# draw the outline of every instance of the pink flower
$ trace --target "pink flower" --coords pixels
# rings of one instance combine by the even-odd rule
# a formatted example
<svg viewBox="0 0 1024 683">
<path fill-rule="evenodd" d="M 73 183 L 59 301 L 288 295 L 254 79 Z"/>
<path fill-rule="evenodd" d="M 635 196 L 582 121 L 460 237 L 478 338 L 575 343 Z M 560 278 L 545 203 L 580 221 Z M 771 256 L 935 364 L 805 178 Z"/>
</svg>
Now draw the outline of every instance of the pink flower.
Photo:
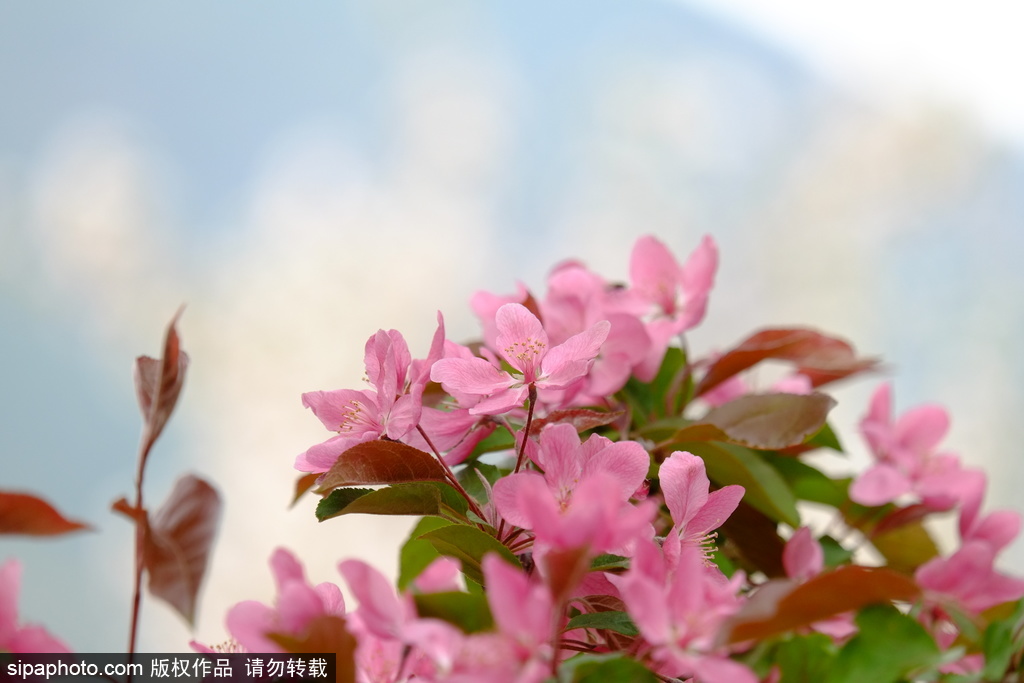
<svg viewBox="0 0 1024 683">
<path fill-rule="evenodd" d="M 994 566 L 996 551 L 988 542 L 973 539 L 965 544 L 949 558 L 936 557 L 917 569 L 915 577 L 919 585 L 929 593 L 931 599 L 940 602 L 949 600 L 974 614 L 1004 602 L 1016 600 L 1024 596 L 1024 580 L 1013 578 L 999 573 Z"/>
<path fill-rule="evenodd" d="M 718 262 L 717 247 L 710 236 L 705 236 L 684 265 L 680 266 L 667 247 L 653 236 L 644 236 L 636 242 L 630 258 L 630 279 L 632 287 L 630 293 L 646 305 L 648 321 L 646 326 L 652 345 L 646 360 L 637 370 L 636 375 L 645 381 L 652 379 L 660 366 L 665 352 L 672 338 L 696 326 L 704 318 L 709 294 L 713 284 Z"/>
<path fill-rule="evenodd" d="M 542 430 L 536 453 L 530 455 L 544 472 L 522 472 L 504 477 L 494 484 L 493 503 L 505 520 L 519 527 L 532 530 L 540 543 L 563 549 L 589 546 L 596 551 L 609 551 L 622 545 L 647 526 L 650 515 L 649 507 L 634 507 L 627 501 L 641 487 L 649 465 L 649 456 L 640 444 L 628 441 L 614 442 L 594 434 L 582 445 L 574 426 L 567 424 L 554 424 Z"/>
<path fill-rule="evenodd" d="M 345 615 L 345 604 L 340 589 L 334 584 L 326 582 L 314 587 L 307 582 L 303 567 L 292 553 L 279 547 L 271 556 L 270 565 L 274 575 L 277 593 L 273 607 L 254 601 L 244 601 L 229 609 L 226 620 L 228 630 L 232 636 L 247 652 L 283 652 L 279 645 L 266 636 L 270 633 L 279 633 L 301 637 L 308 624 L 316 617 L 322 615 Z"/>
<path fill-rule="evenodd" d="M 674 523 L 673 532 L 679 535 L 683 545 L 698 548 L 706 556 L 714 548 L 712 531 L 720 526 L 735 510 L 746 490 L 740 485 L 729 485 L 709 493 L 710 483 L 703 460 L 699 457 L 684 451 L 675 451 L 660 465 L 659 478 L 664 498 Z"/>
<path fill-rule="evenodd" d="M 413 602 L 408 595 L 398 595 L 384 576 L 367 563 L 357 560 L 347 560 L 339 563 L 339 571 L 344 577 L 350 590 L 359 602 L 359 608 L 349 615 L 352 631 L 358 641 L 356 659 L 358 668 L 368 680 L 377 681 L 407 680 L 404 674 L 413 679 L 433 680 L 435 673 L 451 670 L 463 639 L 462 633 L 446 622 L 435 619 L 422 619 L 417 616 Z M 442 567 L 429 567 L 424 571 L 429 575 L 445 572 L 449 565 L 448 560 L 441 560 Z"/>
<path fill-rule="evenodd" d="M 725 651 L 715 645 L 722 624 L 742 606 L 737 592 L 744 579 L 741 572 L 730 581 L 723 581 L 717 570 L 705 567 L 703 555 L 698 547 L 683 546 L 674 562 L 650 541 L 644 540 L 637 545 L 630 570 L 621 576 L 608 577 L 617 585 L 629 613 L 644 639 L 652 648 L 650 655 L 657 673 L 673 677 L 694 677 L 703 682 L 754 683 L 758 680 L 749 669 L 729 659 Z"/>
<path fill-rule="evenodd" d="M 608 334 L 610 325 L 607 321 L 598 322 L 586 331 L 571 337 L 561 344 L 550 347 L 548 337 L 539 320 L 524 305 L 503 304 L 497 311 L 495 320 L 497 331 L 496 342 L 501 356 L 516 372 L 511 374 L 480 358 L 444 358 L 434 363 L 430 376 L 433 381 L 441 383 L 447 391 L 485 397 L 470 409 L 471 414 L 500 414 L 523 404 L 531 385 L 539 389 L 563 389 L 586 375 Z"/>
<path fill-rule="evenodd" d="M 925 506 L 933 510 L 949 510 L 967 494 L 971 479 L 961 467 L 958 459 L 954 454 L 935 452 L 949 428 L 948 414 L 943 408 L 933 405 L 924 405 L 906 411 L 894 423 L 892 419 L 891 392 L 889 384 L 882 384 L 873 395 L 868 415 L 861 421 L 861 430 L 873 453 L 877 462 L 853 482 L 849 490 L 851 500 L 864 505 L 876 506 L 891 502 L 906 494 L 915 494 Z"/>
<path fill-rule="evenodd" d="M 12 559 L 0 565 L 0 652 L 23 653 L 66 653 L 71 651 L 66 645 L 40 626 L 19 626 L 17 605 L 18 595 L 20 588 L 22 568 L 18 560 Z"/>
<path fill-rule="evenodd" d="M 310 448 L 296 458 L 295 469 L 307 472 L 327 472 L 341 454 L 356 444 L 386 436 L 394 441 L 403 438 L 419 424 L 422 408 L 422 393 L 427 383 L 431 365 L 442 355 L 444 339 L 443 318 L 438 313 L 438 326 L 427 359 L 413 362 L 406 343 L 400 332 L 380 330 L 366 341 L 364 360 L 368 380 L 374 390 L 341 390 L 308 392 L 302 395 L 303 406 L 311 409 L 328 430 L 335 431 L 338 435 Z"/>
</svg>

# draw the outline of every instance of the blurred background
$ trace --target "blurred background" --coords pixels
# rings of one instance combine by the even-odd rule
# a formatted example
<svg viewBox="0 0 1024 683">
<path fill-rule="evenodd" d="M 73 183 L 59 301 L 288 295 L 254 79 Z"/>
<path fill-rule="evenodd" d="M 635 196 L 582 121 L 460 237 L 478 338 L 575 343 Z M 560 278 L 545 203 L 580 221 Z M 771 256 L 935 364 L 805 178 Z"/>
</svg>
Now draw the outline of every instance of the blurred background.
<svg viewBox="0 0 1024 683">
<path fill-rule="evenodd" d="M 357 555 L 393 575 L 406 521 L 352 516 L 317 525 L 311 497 L 289 510 L 295 455 L 329 435 L 299 403 L 302 391 L 360 386 L 363 342 L 379 328 L 402 330 L 415 356 L 424 356 L 440 309 L 455 340 L 473 339 L 478 330 L 466 303 L 476 289 L 513 292 L 517 279 L 542 292 L 546 273 L 560 259 L 578 257 L 609 278 L 625 278 L 630 245 L 642 234 L 655 233 L 683 260 L 706 232 L 718 240 L 722 262 L 706 322 L 689 336 L 697 352 L 728 347 L 758 326 L 803 324 L 844 336 L 865 354 L 883 356 L 899 410 L 930 400 L 950 407 L 954 425 L 945 445 L 991 473 L 988 507 L 1021 509 L 1024 362 L 1017 346 L 1024 333 L 1024 91 L 1014 85 L 1024 55 L 1008 34 L 1024 17 L 1014 2 L 977 2 L 955 11 L 913 1 L 841 3 L 735 0 L 602 2 L 318 1 L 287 9 L 271 4 L 156 0 L 142 4 L 96 0 L 90 3 L 0 2 L 0 488 L 37 492 L 97 530 L 57 540 L 0 540 L 0 562 L 15 555 L 24 563 L 21 621 L 42 623 L 78 651 L 121 651 L 128 640 L 132 532 L 109 503 L 131 493 L 140 423 L 130 374 L 135 355 L 159 355 L 163 328 L 181 303 L 188 305 L 178 329 L 192 361 L 179 409 L 149 462 L 146 500 L 158 505 L 182 472 L 197 471 L 219 485 L 226 507 L 194 634 L 165 606 L 144 598 L 141 650 L 180 652 L 192 636 L 211 644 L 226 639 L 222 616 L 238 600 L 273 596 L 267 558 L 278 544 L 297 550 L 314 582 L 337 581 L 336 562 Z M 855 427 L 881 374 L 840 387 L 834 417 L 856 466 L 867 460 Z M 1024 566 L 1020 540 L 1002 556 L 1006 569 Z"/>
</svg>

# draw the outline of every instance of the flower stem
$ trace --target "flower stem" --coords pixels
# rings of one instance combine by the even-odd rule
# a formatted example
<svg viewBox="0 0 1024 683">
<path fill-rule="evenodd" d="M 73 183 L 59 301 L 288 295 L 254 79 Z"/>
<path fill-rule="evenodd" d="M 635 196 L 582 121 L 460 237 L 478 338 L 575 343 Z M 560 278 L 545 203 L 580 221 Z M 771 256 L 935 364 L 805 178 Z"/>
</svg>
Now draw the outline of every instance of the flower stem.
<svg viewBox="0 0 1024 683">
<path fill-rule="evenodd" d="M 467 502 L 470 508 L 481 520 L 485 519 L 484 513 L 475 500 L 463 487 L 450 467 L 445 461 L 428 436 L 421 426 L 417 425 L 417 429 L 426 442 L 444 470 L 447 478 L 452 485 L 457 491 Z"/>
</svg>

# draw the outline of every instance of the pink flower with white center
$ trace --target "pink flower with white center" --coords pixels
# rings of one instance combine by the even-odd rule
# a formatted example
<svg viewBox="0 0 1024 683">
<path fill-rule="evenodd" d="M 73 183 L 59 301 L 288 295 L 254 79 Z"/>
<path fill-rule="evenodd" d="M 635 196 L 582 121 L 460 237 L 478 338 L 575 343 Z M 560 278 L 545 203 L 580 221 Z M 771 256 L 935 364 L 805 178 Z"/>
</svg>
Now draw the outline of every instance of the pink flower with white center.
<svg viewBox="0 0 1024 683">
<path fill-rule="evenodd" d="M 41 626 L 19 626 L 17 604 L 20 587 L 22 570 L 21 564 L 14 558 L 0 565 L 0 652 L 23 653 L 66 653 L 71 651 L 66 645 Z"/>
<path fill-rule="evenodd" d="M 906 494 L 915 494 L 927 508 L 939 511 L 950 509 L 967 495 L 973 479 L 961 466 L 957 456 L 935 450 L 949 429 L 949 418 L 945 409 L 935 405 L 923 405 L 906 411 L 894 422 L 892 418 L 891 391 L 889 384 L 882 384 L 873 395 L 868 414 L 861 422 L 861 430 L 878 462 L 853 481 L 849 493 L 852 500 L 863 505 L 878 506 L 891 502 Z"/>
<path fill-rule="evenodd" d="M 719 631 L 725 621 L 739 610 L 741 601 L 737 593 L 745 577 L 739 572 L 731 581 L 723 581 L 717 570 L 706 567 L 700 548 L 684 545 L 674 561 L 651 541 L 643 540 L 637 544 L 630 570 L 623 575 L 608 577 L 617 586 L 629 613 L 644 639 L 651 647 L 649 654 L 654 670 L 661 675 L 680 678 L 694 677 L 705 683 L 754 683 L 758 680 L 748 668 L 728 658 L 727 652 L 715 644 Z"/>
<path fill-rule="evenodd" d="M 444 358 L 433 364 L 430 377 L 452 393 L 460 392 L 483 398 L 470 409 L 470 414 L 500 414 L 524 404 L 532 385 L 539 389 L 564 389 L 587 374 L 608 334 L 610 325 L 607 321 L 598 322 L 587 330 L 568 339 L 561 344 L 551 347 L 546 332 L 537 317 L 521 304 L 504 304 L 498 309 L 495 319 L 497 331 L 496 342 L 499 354 L 514 369 L 514 373 L 505 372 L 482 358 Z"/>
<path fill-rule="evenodd" d="M 400 332 L 380 330 L 366 341 L 364 357 L 367 377 L 374 390 L 340 390 L 307 392 L 302 395 L 303 406 L 311 409 L 328 430 L 338 432 L 336 436 L 310 448 L 296 458 L 295 469 L 306 472 L 327 472 L 344 451 L 360 443 L 385 436 L 394 440 L 402 439 L 419 424 L 422 408 L 422 394 L 428 380 L 430 368 L 443 352 L 444 328 L 442 316 L 438 313 L 438 326 L 427 359 L 413 362 L 406 343 Z"/>
<path fill-rule="evenodd" d="M 650 382 L 659 369 L 666 349 L 673 338 L 699 324 L 705 315 L 708 297 L 713 284 L 718 264 L 717 246 L 710 236 L 705 236 L 682 267 L 663 243 L 652 236 L 644 236 L 635 243 L 630 260 L 630 295 L 644 306 L 643 314 L 652 345 L 646 359 L 636 371 L 637 378 Z"/>
<path fill-rule="evenodd" d="M 737 485 L 729 485 L 710 493 L 710 482 L 703 459 L 686 451 L 675 451 L 660 465 L 659 480 L 664 498 L 674 523 L 673 532 L 679 536 L 683 545 L 700 549 L 707 561 L 711 560 L 708 556 L 713 549 L 714 530 L 721 526 L 735 510 L 745 492 L 744 487 Z"/>
<path fill-rule="evenodd" d="M 345 603 L 340 590 L 335 584 L 325 582 L 313 587 L 306 579 L 303 567 L 293 554 L 282 548 L 277 548 L 271 556 L 270 565 L 274 576 L 277 593 L 273 607 L 254 601 L 243 601 L 230 609 L 226 618 L 227 629 L 236 642 L 249 652 L 283 652 L 282 648 L 266 635 L 272 632 L 301 637 L 312 619 L 322 615 L 345 616 Z"/>
</svg>

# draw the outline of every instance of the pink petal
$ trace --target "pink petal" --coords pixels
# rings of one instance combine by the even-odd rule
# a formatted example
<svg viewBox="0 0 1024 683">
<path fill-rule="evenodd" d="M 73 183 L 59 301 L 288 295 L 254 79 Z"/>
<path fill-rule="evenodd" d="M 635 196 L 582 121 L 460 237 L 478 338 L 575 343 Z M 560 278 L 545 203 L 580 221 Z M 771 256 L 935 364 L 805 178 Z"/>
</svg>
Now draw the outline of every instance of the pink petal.
<svg viewBox="0 0 1024 683">
<path fill-rule="evenodd" d="M 71 652 L 70 648 L 60 640 L 49 633 L 45 628 L 38 626 L 26 626 L 17 631 L 14 635 L 3 647 L 13 653 L 67 653 Z"/>
<path fill-rule="evenodd" d="M 515 408 L 523 406 L 528 396 L 528 388 L 524 386 L 516 386 L 497 392 L 492 395 L 477 402 L 468 412 L 472 415 L 499 415 Z"/>
<path fill-rule="evenodd" d="M 737 485 L 728 485 L 709 494 L 707 501 L 685 526 L 686 535 L 703 535 L 721 526 L 736 509 L 745 492 L 744 487 Z"/>
<path fill-rule="evenodd" d="M 611 326 L 608 321 L 600 321 L 585 331 L 571 337 L 561 344 L 555 347 L 543 358 L 542 367 L 543 385 L 547 388 L 564 388 L 587 373 L 608 336 Z"/>
<path fill-rule="evenodd" d="M 323 604 L 316 590 L 304 582 L 293 581 L 285 585 L 278 594 L 276 602 L 277 612 L 281 630 L 286 633 L 298 635 L 302 633 L 309 622 L 316 617 L 324 614 Z"/>
<path fill-rule="evenodd" d="M 788 577 L 800 580 L 806 580 L 820 573 L 823 567 L 823 552 L 821 546 L 811 533 L 809 527 L 801 527 L 794 533 L 785 546 L 783 552 L 783 565 Z"/>
<path fill-rule="evenodd" d="M 477 358 L 446 358 L 436 362 L 431 369 L 431 379 L 435 382 L 441 383 L 445 390 L 483 396 L 487 396 L 513 386 L 516 382 L 509 374 L 501 371 L 483 359 Z"/>
<path fill-rule="evenodd" d="M 296 557 L 289 550 L 282 548 L 277 548 L 273 552 L 269 562 L 275 580 L 276 592 L 281 593 L 287 585 L 293 582 L 306 583 L 305 575 L 303 567 Z"/>
<path fill-rule="evenodd" d="M 892 413 L 891 400 L 891 386 L 887 383 L 883 383 L 875 391 L 870 402 L 868 414 L 864 417 L 860 424 L 861 429 L 872 450 L 876 455 L 888 451 L 891 438 L 891 417 Z"/>
<path fill-rule="evenodd" d="M 497 350 L 510 365 L 524 374 L 524 383 L 534 382 L 537 376 L 537 369 L 549 349 L 548 337 L 537 317 L 521 304 L 509 303 L 498 308 L 495 319 L 498 332 L 496 339 Z"/>
<path fill-rule="evenodd" d="M 912 487 L 908 478 L 895 467 L 885 464 L 879 464 L 869 469 L 853 482 L 848 490 L 851 500 L 860 504 L 868 506 L 878 506 L 892 501 L 901 495 L 910 491 Z"/>
<path fill-rule="evenodd" d="M 535 461 L 544 471 L 544 477 L 550 487 L 556 492 L 564 490 L 571 491 L 580 478 L 582 472 L 581 443 L 576 429 L 570 424 L 561 423 L 548 426 L 542 431 Z"/>
<path fill-rule="evenodd" d="M 635 244 L 631 254 L 629 270 L 631 284 L 669 315 L 674 314 L 675 310 L 677 284 L 680 279 L 680 268 L 671 252 L 663 243 L 653 236 L 642 236 Z"/>
<path fill-rule="evenodd" d="M 514 638 L 524 644 L 538 644 L 547 642 L 552 625 L 552 607 L 550 595 L 543 585 L 531 585 L 529 578 L 523 571 L 512 566 L 496 554 L 490 553 L 485 556 L 481 562 L 486 582 L 487 598 L 496 624 L 501 632 Z"/>
<path fill-rule="evenodd" d="M 537 518 L 548 519 L 557 518 L 558 510 L 554 498 L 543 476 L 535 472 L 520 472 L 500 479 L 493 485 L 492 500 L 499 514 L 509 523 L 522 528 L 532 529 Z"/>
<path fill-rule="evenodd" d="M 611 444 L 589 459 L 583 471 L 583 477 L 589 476 L 596 472 L 602 472 L 610 476 L 618 484 L 622 500 L 628 500 L 642 484 L 649 470 L 650 464 L 650 457 L 641 444 L 631 441 L 623 441 Z"/>
<path fill-rule="evenodd" d="M 302 396 L 303 406 L 309 408 L 321 421 L 328 430 L 335 432 L 340 432 L 347 426 L 351 427 L 348 431 L 364 431 L 355 427 L 358 414 L 375 415 L 379 413 L 375 394 L 367 390 L 362 391 L 343 389 L 342 390 L 306 392 Z"/>
<path fill-rule="evenodd" d="M 711 236 L 704 236 L 700 244 L 694 251 L 680 270 L 680 283 L 686 299 L 684 311 L 680 315 L 677 333 L 691 329 L 701 322 L 705 314 L 708 296 L 713 285 L 718 263 L 717 247 Z"/>
<path fill-rule="evenodd" d="M 238 603 L 228 611 L 226 618 L 227 629 L 233 638 L 249 652 L 259 652 L 274 653 L 283 651 L 281 647 L 268 638 L 266 634 L 274 631 L 276 626 L 275 613 L 269 606 L 251 600 Z"/>
<path fill-rule="evenodd" d="M 900 417 L 894 426 L 893 431 L 896 441 L 902 446 L 918 453 L 926 453 L 938 446 L 949 430 L 949 417 L 947 412 L 944 408 L 934 405 L 923 405 L 906 411 Z"/>
<path fill-rule="evenodd" d="M 663 494 L 673 520 L 679 527 L 686 527 L 689 522 L 705 504 L 708 500 L 708 490 L 710 485 L 703 460 L 697 456 L 685 451 L 675 451 L 662 464 L 659 471 L 659 478 Z"/>
<path fill-rule="evenodd" d="M 382 638 L 399 638 L 402 624 L 406 621 L 406 608 L 399 600 L 389 582 L 381 573 L 368 564 L 359 560 L 347 560 L 340 563 L 338 568 L 348 584 L 349 589 L 359 602 L 359 613 L 367 629 L 373 634 Z"/>
</svg>

